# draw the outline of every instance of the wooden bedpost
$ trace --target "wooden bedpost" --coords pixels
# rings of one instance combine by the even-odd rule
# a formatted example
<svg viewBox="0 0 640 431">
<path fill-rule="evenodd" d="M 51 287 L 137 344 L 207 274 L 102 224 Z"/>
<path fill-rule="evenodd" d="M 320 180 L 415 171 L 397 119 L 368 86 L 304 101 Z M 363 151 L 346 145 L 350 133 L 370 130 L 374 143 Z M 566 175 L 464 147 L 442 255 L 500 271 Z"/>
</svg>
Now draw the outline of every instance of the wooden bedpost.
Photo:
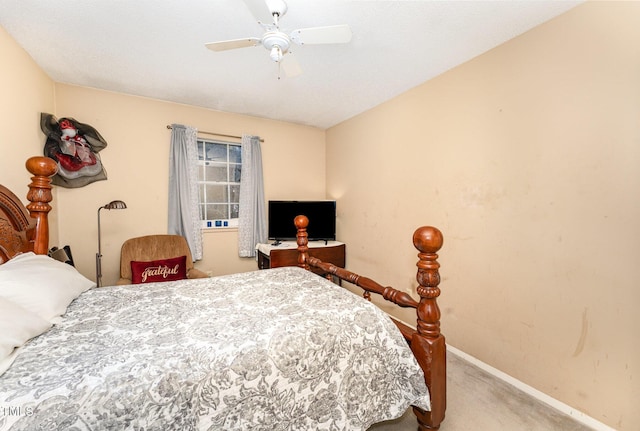
<svg viewBox="0 0 640 431">
<path fill-rule="evenodd" d="M 441 314 L 437 302 L 437 297 L 441 294 L 438 286 L 440 281 L 438 257 L 437 253 L 443 245 L 443 234 L 436 228 L 428 226 L 416 229 L 413 238 L 414 245 L 419 252 L 417 279 L 419 284 L 417 292 L 421 298 L 417 310 L 417 330 L 411 341 L 411 347 L 418 361 L 425 372 L 425 379 L 430 391 L 432 405 L 431 411 L 427 412 L 414 408 L 419 424 L 419 431 L 438 429 L 445 415 L 446 403 L 446 352 L 445 339 L 440 330 L 440 320 Z"/>
<path fill-rule="evenodd" d="M 308 239 L 307 228 L 309 221 L 307 217 L 303 215 L 299 215 L 294 218 L 294 223 L 296 227 L 297 231 L 296 238 L 297 238 L 298 254 L 298 266 L 304 269 L 309 270 L 310 268 L 308 262 L 309 258 L 308 249 Z"/>
<path fill-rule="evenodd" d="M 51 209 L 49 203 L 52 199 L 51 187 L 51 178 L 57 171 L 57 165 L 55 161 L 49 158 L 41 156 L 30 157 L 26 162 L 26 168 L 33 176 L 29 185 L 29 191 L 26 198 L 31 202 L 26 207 L 29 211 L 31 217 L 36 219 L 36 225 L 32 240 L 34 245 L 34 253 L 39 254 L 48 254 L 49 233 L 48 214 Z"/>
</svg>

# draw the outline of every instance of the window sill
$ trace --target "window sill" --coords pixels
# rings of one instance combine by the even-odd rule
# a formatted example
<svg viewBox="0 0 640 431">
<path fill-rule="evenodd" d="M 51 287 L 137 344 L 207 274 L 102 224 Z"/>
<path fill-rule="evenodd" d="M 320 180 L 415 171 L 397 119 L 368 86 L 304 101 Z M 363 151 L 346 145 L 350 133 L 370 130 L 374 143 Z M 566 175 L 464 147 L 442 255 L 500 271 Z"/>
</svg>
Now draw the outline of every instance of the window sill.
<svg viewBox="0 0 640 431">
<path fill-rule="evenodd" d="M 210 234 L 221 233 L 232 232 L 236 232 L 238 231 L 238 227 L 221 227 L 215 228 L 217 227 L 213 227 L 211 228 L 202 228 L 203 235 L 204 234 Z"/>
</svg>

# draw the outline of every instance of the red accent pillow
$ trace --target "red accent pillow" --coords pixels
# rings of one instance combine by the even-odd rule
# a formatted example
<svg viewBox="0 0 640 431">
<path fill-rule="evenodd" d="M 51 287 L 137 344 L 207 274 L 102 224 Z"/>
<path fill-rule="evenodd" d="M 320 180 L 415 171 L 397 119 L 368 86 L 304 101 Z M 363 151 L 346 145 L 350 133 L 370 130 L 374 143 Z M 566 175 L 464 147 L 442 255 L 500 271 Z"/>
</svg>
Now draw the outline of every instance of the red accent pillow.
<svg viewBox="0 0 640 431">
<path fill-rule="evenodd" d="M 132 282 L 134 284 L 170 281 L 186 279 L 186 256 L 152 261 L 131 261 Z"/>
</svg>

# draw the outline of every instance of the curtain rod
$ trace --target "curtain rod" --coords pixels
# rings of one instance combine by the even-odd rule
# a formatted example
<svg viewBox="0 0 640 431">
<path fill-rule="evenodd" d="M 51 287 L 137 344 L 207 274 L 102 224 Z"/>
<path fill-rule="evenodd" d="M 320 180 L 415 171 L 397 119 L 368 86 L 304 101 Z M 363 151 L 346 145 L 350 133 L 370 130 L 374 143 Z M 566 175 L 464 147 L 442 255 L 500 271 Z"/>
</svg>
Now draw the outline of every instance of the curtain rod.
<svg viewBox="0 0 640 431">
<path fill-rule="evenodd" d="M 242 139 L 242 137 L 240 136 L 224 134 L 217 133 L 204 131 L 197 130 L 198 135 L 199 134 L 204 134 L 216 136 L 225 137 L 229 138 Z M 172 125 L 166 125 L 167 129 L 172 129 Z M 264 142 L 264 139 L 260 138 L 260 142 Z"/>
</svg>

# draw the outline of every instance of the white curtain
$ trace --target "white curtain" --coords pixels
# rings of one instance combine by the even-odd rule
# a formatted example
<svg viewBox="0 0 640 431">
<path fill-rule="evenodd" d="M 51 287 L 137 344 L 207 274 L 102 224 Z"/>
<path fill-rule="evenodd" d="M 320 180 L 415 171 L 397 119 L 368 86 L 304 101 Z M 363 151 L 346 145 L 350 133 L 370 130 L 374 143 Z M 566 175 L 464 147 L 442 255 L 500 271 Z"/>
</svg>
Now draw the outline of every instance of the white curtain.
<svg viewBox="0 0 640 431">
<path fill-rule="evenodd" d="M 242 165 L 239 204 L 239 222 L 238 226 L 239 252 L 239 257 L 256 257 L 256 244 L 267 242 L 267 218 L 264 192 L 262 162 L 260 138 L 256 136 L 242 135 Z"/>
<path fill-rule="evenodd" d="M 186 238 L 194 261 L 202 259 L 202 235 L 201 222 L 199 213 L 198 180 L 197 172 L 198 167 L 197 140 L 197 130 L 189 126 L 174 124 L 172 126 L 170 155 L 169 178 L 168 229 L 169 234 L 181 235 Z"/>
</svg>

